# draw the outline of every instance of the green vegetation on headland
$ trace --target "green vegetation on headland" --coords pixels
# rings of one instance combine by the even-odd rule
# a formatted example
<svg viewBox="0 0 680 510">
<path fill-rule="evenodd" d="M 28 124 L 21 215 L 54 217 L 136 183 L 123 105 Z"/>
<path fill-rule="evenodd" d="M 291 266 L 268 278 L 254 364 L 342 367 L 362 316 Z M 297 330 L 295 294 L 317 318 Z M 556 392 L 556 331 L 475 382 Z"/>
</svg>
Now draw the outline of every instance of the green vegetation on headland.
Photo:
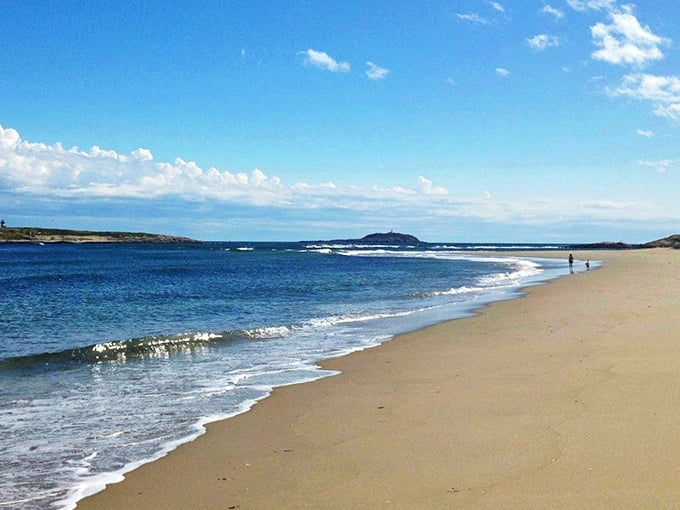
<svg viewBox="0 0 680 510">
<path fill-rule="evenodd" d="M 0 243 L 102 243 L 171 243 L 198 242 L 190 238 L 146 233 L 120 232 L 88 231 L 30 227 L 2 227 L 0 231 Z"/>
<path fill-rule="evenodd" d="M 573 244 L 568 246 L 569 249 L 595 249 L 618 250 L 638 249 L 657 248 L 669 248 L 680 249 L 680 234 L 676 234 L 661 239 L 641 244 L 632 244 L 621 242 L 601 242 L 595 243 Z"/>
</svg>

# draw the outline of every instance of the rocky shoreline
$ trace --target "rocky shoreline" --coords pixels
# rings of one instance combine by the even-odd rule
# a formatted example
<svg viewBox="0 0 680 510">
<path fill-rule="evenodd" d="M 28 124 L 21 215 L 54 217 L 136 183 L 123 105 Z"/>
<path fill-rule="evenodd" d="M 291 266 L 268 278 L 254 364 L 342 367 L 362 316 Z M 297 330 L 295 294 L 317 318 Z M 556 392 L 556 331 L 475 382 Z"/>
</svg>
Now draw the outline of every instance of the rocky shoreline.
<svg viewBox="0 0 680 510">
<path fill-rule="evenodd" d="M 128 243 L 194 243 L 198 241 L 185 237 L 145 233 L 129 232 L 88 231 L 31 227 L 21 227 L 13 228 L 5 227 L 0 230 L 0 243 Z"/>
<path fill-rule="evenodd" d="M 633 244 L 621 242 L 610 242 L 588 243 L 574 244 L 567 247 L 569 249 L 587 249 L 610 250 L 623 250 L 638 249 L 661 248 L 669 248 L 680 249 L 680 234 L 676 234 L 657 240 L 641 244 Z"/>
</svg>

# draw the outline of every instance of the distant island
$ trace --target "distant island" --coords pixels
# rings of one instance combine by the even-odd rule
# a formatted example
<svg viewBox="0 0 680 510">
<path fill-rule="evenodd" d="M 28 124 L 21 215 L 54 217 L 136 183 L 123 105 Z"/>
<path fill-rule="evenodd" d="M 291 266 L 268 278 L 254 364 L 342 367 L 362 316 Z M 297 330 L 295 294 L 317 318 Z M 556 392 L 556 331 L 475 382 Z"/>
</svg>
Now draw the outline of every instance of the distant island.
<svg viewBox="0 0 680 510">
<path fill-rule="evenodd" d="M 310 241 L 313 242 L 318 242 L 340 244 L 352 244 L 383 245 L 387 244 L 394 245 L 412 245 L 423 244 L 416 236 L 391 231 L 387 233 L 375 233 L 369 234 L 359 239 L 338 239 L 322 241 Z"/>
<path fill-rule="evenodd" d="M 413 235 L 394 232 L 392 231 L 387 233 L 375 233 L 367 235 L 358 240 L 358 242 L 369 244 L 382 244 L 386 243 L 391 244 L 419 244 L 421 241 Z"/>
<path fill-rule="evenodd" d="M 125 232 L 93 231 L 88 231 L 31 227 L 11 227 L 0 227 L 0 243 L 181 243 L 198 241 L 184 237 L 145 233 Z"/>
</svg>

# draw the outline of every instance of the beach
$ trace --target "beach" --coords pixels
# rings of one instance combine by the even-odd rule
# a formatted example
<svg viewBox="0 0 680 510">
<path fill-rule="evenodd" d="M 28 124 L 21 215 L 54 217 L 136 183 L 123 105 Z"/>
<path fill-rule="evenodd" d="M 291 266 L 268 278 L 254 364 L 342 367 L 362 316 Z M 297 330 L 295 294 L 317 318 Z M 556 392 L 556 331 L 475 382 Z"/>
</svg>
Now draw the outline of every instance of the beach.
<svg viewBox="0 0 680 510">
<path fill-rule="evenodd" d="M 78 509 L 225 509 L 468 508 L 472 509 L 525 508 L 680 508 L 680 390 L 676 389 L 680 366 L 680 318 L 676 312 L 680 285 L 680 252 L 673 249 L 573 253 L 580 260 L 602 260 L 603 268 L 568 276 L 526 290 L 524 298 L 494 303 L 473 317 L 451 321 L 397 337 L 383 345 L 322 363 L 323 367 L 341 374 L 313 382 L 279 388 L 244 414 L 208 425 L 207 434 L 126 475 L 126 480 L 78 503 Z"/>
</svg>

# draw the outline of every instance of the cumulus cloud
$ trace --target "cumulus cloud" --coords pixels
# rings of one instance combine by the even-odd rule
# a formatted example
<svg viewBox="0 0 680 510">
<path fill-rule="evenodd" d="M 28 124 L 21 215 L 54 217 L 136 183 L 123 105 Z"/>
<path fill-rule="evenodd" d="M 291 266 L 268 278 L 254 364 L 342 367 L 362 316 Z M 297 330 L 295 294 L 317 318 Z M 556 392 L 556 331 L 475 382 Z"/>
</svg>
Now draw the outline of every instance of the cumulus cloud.
<svg viewBox="0 0 680 510">
<path fill-rule="evenodd" d="M 131 151 L 131 155 L 133 159 L 141 161 L 149 161 L 153 160 L 153 156 L 150 150 L 141 148 Z"/>
<path fill-rule="evenodd" d="M 427 195 L 447 195 L 449 191 L 442 187 L 434 186 L 433 185 L 432 181 L 422 176 L 418 176 L 418 187 L 421 192 Z"/>
<path fill-rule="evenodd" d="M 649 62 L 662 59 L 664 55 L 660 48 L 669 44 L 668 40 L 652 33 L 649 27 L 641 25 L 633 13 L 631 6 L 625 6 L 622 11 L 614 10 L 609 13 L 611 24 L 598 23 L 591 27 L 591 32 L 594 44 L 600 49 L 592 53 L 592 58 L 613 64 L 623 64 L 641 66 Z"/>
<path fill-rule="evenodd" d="M 625 76 L 620 84 L 617 88 L 608 90 L 611 96 L 622 96 L 642 100 L 650 101 L 653 105 L 654 113 L 658 115 L 674 121 L 680 121 L 680 77 L 674 76 L 660 76 L 643 73 L 633 73 Z"/>
<path fill-rule="evenodd" d="M 538 51 L 542 51 L 549 47 L 554 46 L 560 46 L 560 39 L 556 36 L 545 34 L 539 34 L 531 38 L 527 39 L 527 42 L 530 47 Z"/>
<path fill-rule="evenodd" d="M 151 151 L 141 148 L 124 155 L 95 146 L 85 152 L 76 148 L 66 149 L 59 143 L 50 145 L 23 140 L 17 130 L 0 126 L 0 182 L 7 191 L 24 194 L 71 198 L 133 198 L 146 200 L 163 197 L 173 197 L 181 200 L 198 201 L 207 199 L 237 204 L 288 208 L 292 204 L 304 204 L 302 208 L 322 205 L 336 207 L 341 203 L 350 208 L 372 207 L 365 199 L 390 201 L 400 197 L 409 197 L 446 195 L 448 191 L 420 175 L 413 188 L 377 188 L 341 187 L 330 181 L 317 184 L 297 183 L 285 186 L 278 177 L 269 177 L 259 168 L 250 173 L 221 171 L 216 168 L 203 169 L 197 163 L 178 158 L 171 162 L 155 162 Z"/>
<path fill-rule="evenodd" d="M 333 72 L 339 72 L 346 73 L 350 71 L 350 63 L 346 62 L 339 62 L 323 51 L 318 51 L 313 49 L 309 49 L 300 53 L 306 56 L 305 60 L 305 64 L 327 70 Z"/>
<path fill-rule="evenodd" d="M 368 61 L 365 64 L 369 67 L 366 71 L 366 75 L 372 80 L 381 80 L 385 78 L 389 74 L 389 70 L 378 66 L 372 62 Z"/>
<path fill-rule="evenodd" d="M 0 147 L 6 149 L 15 148 L 20 141 L 20 137 L 19 133 L 15 130 L 10 128 L 4 130 L 0 124 Z"/>
<path fill-rule="evenodd" d="M 511 74 L 512 73 L 508 70 L 504 68 L 499 68 L 501 67 L 495 69 L 495 70 L 497 74 L 503 77 L 509 77 Z"/>
<path fill-rule="evenodd" d="M 249 175 L 241 173 L 234 174 L 212 168 L 206 171 L 193 162 L 177 158 L 172 163 L 154 162 L 151 150 L 139 148 L 128 154 L 121 154 L 95 146 L 85 152 L 76 148 L 66 149 L 59 143 L 50 145 L 22 140 L 16 130 L 0 126 L 0 179 L 10 188 L 22 193 L 55 195 L 64 197 L 75 196 L 106 197 L 112 196 L 144 198 L 162 196 L 182 196 L 186 198 L 205 197 L 224 199 L 240 197 L 253 203 L 260 201 L 263 194 L 270 193 L 280 186 L 280 180 L 275 177 L 270 179 L 262 172 L 256 169 Z"/>
<path fill-rule="evenodd" d="M 649 130 L 643 130 L 639 129 L 635 132 L 639 135 L 648 138 L 650 138 L 654 136 L 654 132 Z"/>
<path fill-rule="evenodd" d="M 557 19 L 562 19 L 565 15 L 563 11 L 557 8 L 555 8 L 549 5 L 545 5 L 541 10 L 542 13 L 551 15 Z"/>
</svg>

